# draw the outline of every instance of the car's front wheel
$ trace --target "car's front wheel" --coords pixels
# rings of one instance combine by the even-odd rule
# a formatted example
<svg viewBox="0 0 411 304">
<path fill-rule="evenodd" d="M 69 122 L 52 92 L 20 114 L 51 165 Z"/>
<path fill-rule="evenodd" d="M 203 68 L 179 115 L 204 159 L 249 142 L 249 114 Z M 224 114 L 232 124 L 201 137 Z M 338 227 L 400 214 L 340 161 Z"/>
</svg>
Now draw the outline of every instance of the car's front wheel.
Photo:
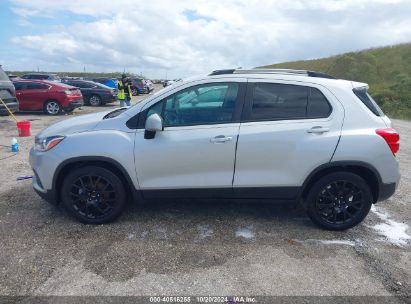
<svg viewBox="0 0 411 304">
<path fill-rule="evenodd" d="M 113 221 L 120 215 L 124 208 L 126 203 L 126 197 L 124 185 L 119 177 L 111 171 L 103 167 L 91 166 L 86 166 L 72 170 L 63 181 L 61 197 L 64 205 L 68 212 L 82 223 L 91 224 L 101 224 Z"/>
<path fill-rule="evenodd" d="M 355 174 L 348 172 L 335 172 L 327 175 L 319 179 L 310 189 L 307 198 L 307 208 L 308 214 L 312 221 L 322 227 L 331 230 L 343 230 L 354 227 L 362 221 L 368 213 L 373 203 L 373 197 L 369 186 L 363 178 Z"/>
</svg>

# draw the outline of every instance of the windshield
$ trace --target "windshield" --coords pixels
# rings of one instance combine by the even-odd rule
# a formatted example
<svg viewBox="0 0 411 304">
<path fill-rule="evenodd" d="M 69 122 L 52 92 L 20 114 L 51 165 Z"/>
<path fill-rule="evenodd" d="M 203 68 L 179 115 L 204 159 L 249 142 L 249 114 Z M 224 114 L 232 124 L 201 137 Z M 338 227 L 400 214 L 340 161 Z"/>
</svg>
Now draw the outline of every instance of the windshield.
<svg viewBox="0 0 411 304">
<path fill-rule="evenodd" d="M 131 109 L 142 102 L 145 102 L 155 98 L 159 95 L 164 93 L 165 91 L 169 89 L 169 87 L 168 87 L 161 89 L 153 94 L 147 97 L 137 101 L 137 102 L 127 109 Z"/>
</svg>

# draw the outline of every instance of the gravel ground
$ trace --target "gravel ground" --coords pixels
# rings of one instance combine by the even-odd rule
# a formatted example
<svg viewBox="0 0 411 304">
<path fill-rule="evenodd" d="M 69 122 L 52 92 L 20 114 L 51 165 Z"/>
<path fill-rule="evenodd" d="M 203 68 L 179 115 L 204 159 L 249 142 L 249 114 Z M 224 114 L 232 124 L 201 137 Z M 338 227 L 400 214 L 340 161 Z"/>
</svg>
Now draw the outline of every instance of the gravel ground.
<svg viewBox="0 0 411 304">
<path fill-rule="evenodd" d="M 286 205 L 274 205 L 258 201 L 233 202 L 229 200 L 209 201 L 205 200 L 187 201 L 151 201 L 143 205 L 131 204 L 117 222 L 108 225 L 92 226 L 77 223 L 60 208 L 53 207 L 39 198 L 32 189 L 30 181 L 16 181 L 17 176 L 32 175 L 28 162 L 28 152 L 33 142 L 33 136 L 19 139 L 21 151 L 17 155 L 9 152 L 10 139 L 17 134 L 14 125 L 8 117 L 0 117 L 0 295 L 16 296 L 39 295 L 213 295 L 332 296 L 390 296 L 390 302 L 407 302 L 411 293 L 410 217 L 411 213 L 411 122 L 394 120 L 394 125 L 401 134 L 401 148 L 398 158 L 401 164 L 402 178 L 398 191 L 392 198 L 377 205 L 363 223 L 356 228 L 343 232 L 323 231 L 312 225 L 302 210 Z M 71 116 L 50 117 L 40 114 L 18 114 L 18 119 L 31 120 L 33 135 L 49 124 Z M 84 107 L 72 115 L 77 115 L 105 109 Z"/>
</svg>

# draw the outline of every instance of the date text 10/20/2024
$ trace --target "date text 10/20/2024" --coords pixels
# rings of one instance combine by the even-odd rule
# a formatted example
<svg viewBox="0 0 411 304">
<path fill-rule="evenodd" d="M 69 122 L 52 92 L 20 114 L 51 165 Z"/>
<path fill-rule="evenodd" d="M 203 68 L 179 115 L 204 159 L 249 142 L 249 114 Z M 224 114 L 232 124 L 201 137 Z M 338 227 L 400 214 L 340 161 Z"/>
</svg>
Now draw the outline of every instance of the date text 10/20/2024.
<svg viewBox="0 0 411 304">
<path fill-rule="evenodd" d="M 240 296 L 227 297 L 225 296 L 197 296 L 193 297 L 189 296 L 154 296 L 149 299 L 151 303 L 209 303 L 222 303 L 226 304 L 252 303 L 256 303 L 256 299 L 254 297 Z"/>
</svg>

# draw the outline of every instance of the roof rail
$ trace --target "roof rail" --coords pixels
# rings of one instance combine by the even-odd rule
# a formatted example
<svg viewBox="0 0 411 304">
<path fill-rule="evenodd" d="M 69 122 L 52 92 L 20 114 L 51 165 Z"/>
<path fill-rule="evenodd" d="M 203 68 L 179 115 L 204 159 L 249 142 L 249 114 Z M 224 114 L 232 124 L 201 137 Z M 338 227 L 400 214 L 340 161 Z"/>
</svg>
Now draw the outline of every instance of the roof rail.
<svg viewBox="0 0 411 304">
<path fill-rule="evenodd" d="M 223 69 L 221 70 L 215 70 L 211 72 L 208 76 L 221 75 L 228 74 L 232 74 L 237 70 L 235 69 Z"/>
<path fill-rule="evenodd" d="M 225 69 L 223 70 L 216 70 L 212 72 L 209 76 L 229 74 L 266 74 L 299 75 L 313 77 L 333 79 L 337 79 L 330 75 L 320 72 L 310 71 L 306 70 L 284 69 Z"/>
</svg>

